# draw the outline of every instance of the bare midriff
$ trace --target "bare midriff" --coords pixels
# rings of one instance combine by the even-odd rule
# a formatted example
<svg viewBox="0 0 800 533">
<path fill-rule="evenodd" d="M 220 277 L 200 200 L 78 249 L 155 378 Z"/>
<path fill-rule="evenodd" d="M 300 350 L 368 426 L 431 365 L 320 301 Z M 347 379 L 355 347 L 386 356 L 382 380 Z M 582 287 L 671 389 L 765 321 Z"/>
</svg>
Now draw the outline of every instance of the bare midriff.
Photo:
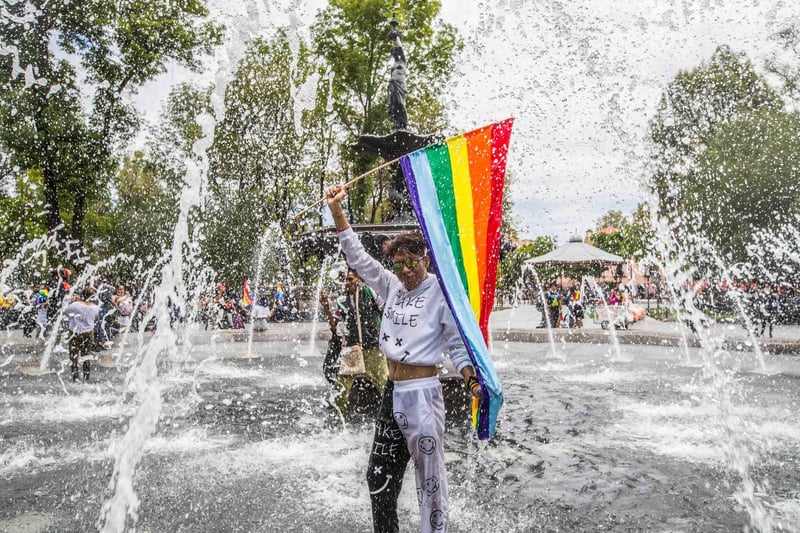
<svg viewBox="0 0 800 533">
<path fill-rule="evenodd" d="M 436 365 L 411 365 L 387 359 L 388 371 L 388 376 L 391 381 L 403 381 L 438 376 L 438 371 Z"/>
</svg>

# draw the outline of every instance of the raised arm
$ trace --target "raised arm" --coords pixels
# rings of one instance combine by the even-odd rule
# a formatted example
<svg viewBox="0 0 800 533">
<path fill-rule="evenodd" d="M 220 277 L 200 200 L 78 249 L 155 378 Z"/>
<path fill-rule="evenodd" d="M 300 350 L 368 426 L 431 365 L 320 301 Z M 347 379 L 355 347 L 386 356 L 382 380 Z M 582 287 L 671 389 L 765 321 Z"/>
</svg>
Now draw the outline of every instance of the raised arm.
<svg viewBox="0 0 800 533">
<path fill-rule="evenodd" d="M 346 187 L 342 185 L 336 185 L 328 189 L 326 199 L 338 233 L 338 237 L 349 266 L 355 270 L 358 274 L 383 300 L 387 300 L 390 285 L 396 278 L 391 272 L 384 268 L 382 264 L 366 252 L 357 236 L 352 230 L 343 210 L 341 202 L 346 195 Z"/>
<path fill-rule="evenodd" d="M 337 184 L 329 188 L 326 194 L 327 203 L 333 219 L 337 232 L 341 232 L 351 227 L 347 219 L 342 206 L 342 202 L 347 193 L 347 189 L 345 185 L 341 184 Z"/>
<path fill-rule="evenodd" d="M 330 307 L 331 303 L 329 298 L 327 292 L 323 291 L 320 295 L 320 303 L 324 311 L 325 311 L 329 326 L 331 331 L 335 331 L 336 327 L 338 323 L 338 319 L 333 313 Z"/>
</svg>

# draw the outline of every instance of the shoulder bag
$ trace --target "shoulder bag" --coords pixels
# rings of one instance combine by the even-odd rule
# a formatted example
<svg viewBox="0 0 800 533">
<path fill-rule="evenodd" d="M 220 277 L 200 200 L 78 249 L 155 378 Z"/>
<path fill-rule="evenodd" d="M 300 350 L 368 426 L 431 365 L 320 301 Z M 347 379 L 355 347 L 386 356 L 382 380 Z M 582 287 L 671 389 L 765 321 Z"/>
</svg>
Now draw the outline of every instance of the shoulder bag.
<svg viewBox="0 0 800 533">
<path fill-rule="evenodd" d="M 339 370 L 339 375 L 355 375 L 365 373 L 365 366 L 362 345 L 363 342 L 360 318 L 359 299 L 360 288 L 356 291 L 355 300 L 355 307 L 357 330 L 358 330 L 359 344 L 343 347 L 341 351 L 341 362 Z"/>
</svg>

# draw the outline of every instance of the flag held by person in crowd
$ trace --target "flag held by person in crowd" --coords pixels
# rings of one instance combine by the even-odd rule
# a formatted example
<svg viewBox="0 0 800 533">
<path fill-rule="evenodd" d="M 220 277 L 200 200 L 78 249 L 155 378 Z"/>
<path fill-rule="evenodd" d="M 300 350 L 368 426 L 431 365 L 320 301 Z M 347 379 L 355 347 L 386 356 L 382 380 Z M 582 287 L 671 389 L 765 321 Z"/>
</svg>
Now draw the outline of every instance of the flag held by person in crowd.
<svg viewBox="0 0 800 533">
<path fill-rule="evenodd" d="M 252 294 L 248 281 L 245 277 L 244 281 L 242 301 L 244 309 L 251 309 L 253 303 Z"/>
<path fill-rule="evenodd" d="M 513 119 L 507 119 L 436 143 L 401 157 L 400 163 L 409 191 L 412 205 L 425 238 L 445 295 L 460 331 L 483 391 L 482 400 L 473 399 L 473 423 L 481 440 L 494 435 L 498 413 L 503 402 L 502 389 L 490 355 L 488 321 L 493 306 L 500 247 L 500 234 L 507 153 Z"/>
</svg>

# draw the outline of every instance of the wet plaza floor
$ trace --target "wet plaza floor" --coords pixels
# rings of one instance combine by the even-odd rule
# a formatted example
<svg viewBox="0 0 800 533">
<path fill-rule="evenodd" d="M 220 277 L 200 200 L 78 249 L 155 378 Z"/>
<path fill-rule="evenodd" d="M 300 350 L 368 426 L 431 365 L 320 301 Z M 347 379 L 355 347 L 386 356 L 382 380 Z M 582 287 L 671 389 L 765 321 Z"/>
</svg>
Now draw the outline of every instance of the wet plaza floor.
<svg viewBox="0 0 800 533">
<path fill-rule="evenodd" d="M 495 439 L 477 443 L 463 412 L 450 413 L 446 444 L 451 503 L 451 531 L 596 531 L 727 532 L 754 528 L 800 532 L 800 360 L 791 356 L 767 355 L 763 367 L 747 353 L 729 354 L 717 360 L 723 383 L 711 375 L 698 350 L 628 345 L 617 352 L 604 345 L 562 343 L 558 345 L 507 342 L 494 345 L 496 365 L 506 397 Z M 321 373 L 322 355 L 303 353 L 296 341 L 254 342 L 248 356 L 246 342 L 198 345 L 182 361 L 160 361 L 158 381 L 162 400 L 155 434 L 147 439 L 135 479 L 137 531 L 273 531 L 278 532 L 371 531 L 369 500 L 364 474 L 371 435 L 368 417 L 357 417 L 343 428 L 324 405 L 328 387 Z M 67 374 L 27 375 L 12 363 L 0 369 L 0 531 L 94 531 L 101 525 L 101 510 L 109 495 L 117 448 L 136 406 L 133 392 L 123 393 L 128 366 L 94 366 L 91 384 L 63 382 Z M 402 532 L 416 531 L 418 517 L 413 478 L 409 469 L 400 501 Z M 742 471 L 755 489 L 742 484 Z"/>
</svg>

